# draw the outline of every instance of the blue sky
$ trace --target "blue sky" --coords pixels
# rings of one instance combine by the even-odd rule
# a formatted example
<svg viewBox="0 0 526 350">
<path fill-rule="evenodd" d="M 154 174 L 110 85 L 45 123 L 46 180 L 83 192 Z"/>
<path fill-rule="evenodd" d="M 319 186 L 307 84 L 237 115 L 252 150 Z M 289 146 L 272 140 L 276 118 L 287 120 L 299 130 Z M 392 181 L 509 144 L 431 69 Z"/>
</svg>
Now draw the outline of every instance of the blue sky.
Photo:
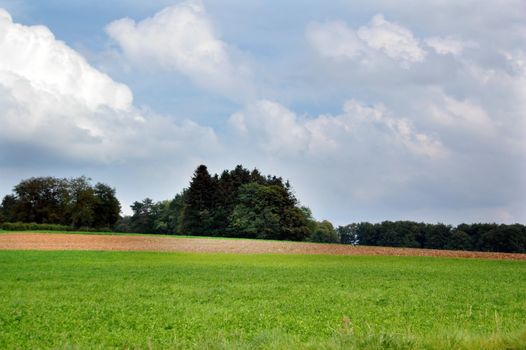
<svg viewBox="0 0 526 350">
<path fill-rule="evenodd" d="M 86 175 L 114 186 L 125 210 L 134 201 L 148 196 L 158 200 L 171 198 L 187 185 L 193 171 L 202 162 L 214 173 L 239 164 L 289 178 L 301 203 L 312 208 L 315 217 L 339 223 L 406 219 L 433 222 L 526 222 L 526 187 L 524 179 L 526 163 L 526 4 L 522 1 L 502 1 L 497 8 L 491 1 L 402 1 L 285 1 L 281 2 L 249 1 L 26 1 L 0 0 L 0 104 L 0 194 L 6 194 L 24 177 L 50 175 L 64 177 Z"/>
</svg>

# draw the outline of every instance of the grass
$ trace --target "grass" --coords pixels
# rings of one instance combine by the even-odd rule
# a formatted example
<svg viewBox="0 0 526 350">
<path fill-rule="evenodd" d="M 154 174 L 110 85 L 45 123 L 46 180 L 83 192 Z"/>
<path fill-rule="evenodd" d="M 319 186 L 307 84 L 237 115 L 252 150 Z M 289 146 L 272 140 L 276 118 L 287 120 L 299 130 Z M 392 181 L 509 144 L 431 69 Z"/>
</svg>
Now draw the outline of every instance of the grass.
<svg viewBox="0 0 526 350">
<path fill-rule="evenodd" d="M 501 261 L 415 257 L 189 254 L 132 252 L 38 251 L 0 251 L 0 349 L 32 348 L 94 348 L 305 349 L 375 349 L 379 348 L 400 349 L 526 349 L 526 263 L 518 261 Z"/>
</svg>

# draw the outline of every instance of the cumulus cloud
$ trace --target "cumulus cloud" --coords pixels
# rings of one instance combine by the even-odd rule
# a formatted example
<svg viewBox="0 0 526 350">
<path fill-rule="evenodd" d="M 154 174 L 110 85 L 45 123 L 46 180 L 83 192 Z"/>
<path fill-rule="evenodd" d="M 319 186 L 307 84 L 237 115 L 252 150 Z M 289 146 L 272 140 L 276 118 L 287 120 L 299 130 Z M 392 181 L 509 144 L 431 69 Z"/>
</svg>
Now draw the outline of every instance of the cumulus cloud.
<svg viewBox="0 0 526 350">
<path fill-rule="evenodd" d="M 310 43 L 318 52 L 324 56 L 338 59 L 351 59 L 366 58 L 371 59 L 371 57 L 380 53 L 394 60 L 401 62 L 402 66 L 407 68 L 410 64 L 424 61 L 426 53 L 410 30 L 396 23 L 392 22 L 386 20 L 383 15 L 379 14 L 372 18 L 369 24 L 361 27 L 357 30 L 350 28 L 346 23 L 339 21 L 330 21 L 323 23 L 311 23 L 306 30 L 306 36 Z"/>
<path fill-rule="evenodd" d="M 91 60 L 100 53 L 106 67 L 134 65 L 132 70 L 113 70 L 142 94 L 139 99 L 155 108 L 186 110 L 187 115 L 214 126 L 215 130 L 190 121 L 181 121 L 135 106 L 131 90 L 90 65 L 83 57 L 53 36 L 46 27 L 16 25 L 6 11 L 0 11 L 0 53 L 0 76 L 0 164 L 5 192 L 7 175 L 11 170 L 10 186 L 24 176 L 45 174 L 62 160 L 65 166 L 53 174 L 63 176 L 64 168 L 72 175 L 111 174 L 111 180 L 128 203 L 150 195 L 157 199 L 165 199 L 182 189 L 197 164 L 203 162 L 216 172 L 240 163 L 289 178 L 303 203 L 312 207 L 316 216 L 330 219 L 341 225 L 358 220 L 409 219 L 455 223 L 465 221 L 524 221 L 526 154 L 526 75 L 525 32 L 523 3 L 513 0 L 498 7 L 472 2 L 459 4 L 448 1 L 433 4 L 411 1 L 408 7 L 386 1 L 367 5 L 368 11 L 380 14 L 354 23 L 342 16 L 363 13 L 363 2 L 349 3 L 345 14 L 338 3 L 324 4 L 323 15 L 305 28 L 305 37 L 318 56 L 304 52 L 296 29 L 311 18 L 318 4 L 286 21 L 272 20 L 276 6 L 244 3 L 242 11 L 228 11 L 207 1 L 209 13 L 199 1 L 180 2 L 154 14 L 159 4 L 139 5 L 140 11 L 116 5 L 112 9 L 132 13 L 152 13 L 151 18 L 123 19 L 111 23 L 106 30 L 118 47 L 110 52 L 92 52 Z M 251 51 L 257 61 L 249 66 L 257 75 L 245 68 L 246 57 L 225 39 Z M 203 89 L 190 88 L 193 98 L 173 94 L 173 79 L 183 91 L 189 82 Z M 69 34 L 63 37 L 97 51 L 90 38 Z M 32 163 L 23 176 L 18 163 Z M 201 97 L 214 106 L 195 106 Z M 230 117 L 228 129 L 217 116 Z M 250 82 L 257 84 L 257 94 L 251 94 Z M 216 95 L 234 97 L 237 101 L 228 101 Z M 44 160 L 53 165 L 43 170 Z M 327 17 L 343 20 L 322 21 Z"/>
<path fill-rule="evenodd" d="M 5 73 L 3 81 L 8 84 L 15 86 L 23 80 L 30 81 L 35 88 L 53 95 L 67 96 L 93 110 L 103 106 L 120 110 L 129 108 L 132 101 L 132 93 L 127 86 L 115 82 L 109 77 L 93 68 L 76 52 L 60 41 L 56 40 L 48 28 L 41 26 L 27 27 L 13 22 L 8 12 L 0 8 L 0 47 L 3 54 L 0 60 L 0 71 Z"/>
<path fill-rule="evenodd" d="M 111 38 L 116 41 L 126 56 L 133 62 L 150 67 L 154 64 L 164 71 L 174 71 L 185 75 L 201 86 L 209 88 L 217 92 L 238 94 L 245 93 L 249 87 L 248 79 L 249 71 L 246 65 L 238 61 L 234 62 L 231 55 L 232 48 L 217 37 L 212 22 L 206 13 L 204 6 L 200 0 L 191 0 L 167 7 L 152 16 L 137 22 L 129 18 L 120 19 L 111 23 L 106 27 L 106 31 Z"/>
<path fill-rule="evenodd" d="M 298 117 L 295 113 L 278 103 L 267 100 L 260 100 L 248 106 L 243 110 L 232 115 L 230 119 L 231 126 L 251 142 L 255 142 L 259 148 L 268 153 L 283 154 L 289 155 L 306 154 L 310 156 L 325 156 L 333 154 L 343 154 L 347 155 L 363 151 L 369 147 L 382 151 L 390 152 L 396 149 L 400 152 L 407 153 L 417 156 L 424 156 L 432 158 L 445 156 L 447 152 L 435 137 L 416 131 L 410 120 L 394 117 L 383 105 L 366 106 L 354 100 L 347 101 L 344 105 L 343 113 L 339 115 L 321 115 L 314 118 Z"/>
<path fill-rule="evenodd" d="M 372 48 L 383 51 L 386 55 L 392 58 L 408 62 L 420 62 L 424 60 L 426 52 L 422 49 L 410 30 L 398 24 L 385 20 L 384 16 L 380 14 L 373 17 L 369 25 L 361 27 L 357 32 L 358 36 Z"/>
<path fill-rule="evenodd" d="M 26 148 L 43 149 L 56 156 L 91 162 L 105 162 L 122 161 L 136 157 L 149 157 L 161 149 L 176 151 L 188 146 L 185 142 L 193 140 L 191 145 L 199 148 L 198 142 L 215 142 L 215 135 L 211 129 L 201 127 L 194 123 L 188 122 L 177 125 L 167 118 L 134 107 L 132 92 L 126 85 L 113 81 L 110 77 L 94 68 L 78 53 L 59 40 L 45 26 L 29 26 L 13 23 L 11 16 L 4 10 L 0 10 L 0 52 L 9 53 L 0 55 L 0 125 L 0 140 L 3 146 L 2 153 L 12 151 L 21 145 Z"/>
</svg>

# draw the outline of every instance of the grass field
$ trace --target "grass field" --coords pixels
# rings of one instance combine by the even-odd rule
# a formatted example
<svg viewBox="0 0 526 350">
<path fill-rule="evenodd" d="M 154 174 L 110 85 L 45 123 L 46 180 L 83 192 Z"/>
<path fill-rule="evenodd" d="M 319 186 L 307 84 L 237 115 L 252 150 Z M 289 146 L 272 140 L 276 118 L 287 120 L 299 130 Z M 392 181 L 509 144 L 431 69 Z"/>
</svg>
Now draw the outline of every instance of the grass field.
<svg viewBox="0 0 526 350">
<path fill-rule="evenodd" d="M 459 349 L 526 349 L 526 263 L 522 261 L 503 261 L 417 257 L 197 254 L 126 252 L 60 251 L 0 251 L 0 348 L 227 348 L 322 348 Z"/>
</svg>

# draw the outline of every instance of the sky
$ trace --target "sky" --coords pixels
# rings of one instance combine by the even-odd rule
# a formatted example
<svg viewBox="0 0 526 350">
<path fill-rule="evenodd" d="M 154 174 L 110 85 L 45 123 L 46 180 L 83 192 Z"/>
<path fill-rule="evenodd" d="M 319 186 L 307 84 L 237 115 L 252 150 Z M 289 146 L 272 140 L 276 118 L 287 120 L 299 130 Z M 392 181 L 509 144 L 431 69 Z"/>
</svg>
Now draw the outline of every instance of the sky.
<svg viewBox="0 0 526 350">
<path fill-rule="evenodd" d="M 314 1 L 208 0 L 166 1 L 58 1 L 0 0 L 0 196 L 7 195 L 20 180 L 34 176 L 76 177 L 83 175 L 115 187 L 125 213 L 130 213 L 129 204 L 148 197 L 158 200 L 170 199 L 187 186 L 197 165 L 206 164 L 212 174 L 241 165 L 290 180 L 299 203 L 312 209 L 315 219 L 327 219 L 338 225 L 361 221 L 410 220 L 451 224 L 481 222 L 526 223 L 526 2 L 517 0 L 489 1 L 462 0 L 408 1 Z"/>
</svg>

